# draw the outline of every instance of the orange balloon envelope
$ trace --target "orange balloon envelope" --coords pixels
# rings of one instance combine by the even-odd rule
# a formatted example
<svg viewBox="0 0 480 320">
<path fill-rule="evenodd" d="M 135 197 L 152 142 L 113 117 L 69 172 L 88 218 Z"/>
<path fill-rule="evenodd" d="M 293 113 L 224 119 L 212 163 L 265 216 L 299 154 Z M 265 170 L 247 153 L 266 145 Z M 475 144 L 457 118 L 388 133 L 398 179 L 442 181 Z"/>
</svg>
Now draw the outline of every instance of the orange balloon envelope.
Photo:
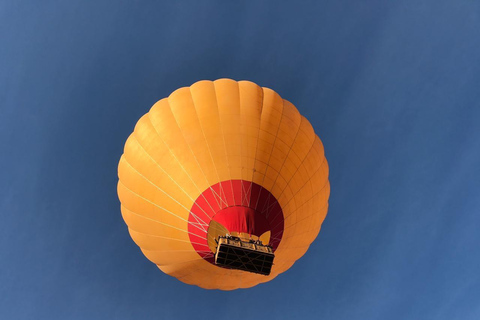
<svg viewBox="0 0 480 320">
<path fill-rule="evenodd" d="M 283 99 L 273 90 L 260 87 L 252 82 L 221 79 L 214 81 L 199 81 L 191 86 L 176 90 L 170 96 L 159 101 L 139 120 L 126 142 L 118 167 L 118 193 L 121 203 L 121 211 L 131 236 L 145 256 L 164 272 L 186 283 L 209 289 L 231 290 L 250 287 L 269 281 L 288 269 L 303 255 L 318 234 L 327 212 L 330 189 L 328 178 L 328 165 L 324 155 L 323 145 L 310 124 L 291 103 Z M 264 274 L 249 272 L 245 268 L 251 247 L 273 257 L 273 266 Z M 218 263 L 217 257 L 221 241 L 235 241 L 246 257 L 238 258 L 239 266 Z"/>
</svg>

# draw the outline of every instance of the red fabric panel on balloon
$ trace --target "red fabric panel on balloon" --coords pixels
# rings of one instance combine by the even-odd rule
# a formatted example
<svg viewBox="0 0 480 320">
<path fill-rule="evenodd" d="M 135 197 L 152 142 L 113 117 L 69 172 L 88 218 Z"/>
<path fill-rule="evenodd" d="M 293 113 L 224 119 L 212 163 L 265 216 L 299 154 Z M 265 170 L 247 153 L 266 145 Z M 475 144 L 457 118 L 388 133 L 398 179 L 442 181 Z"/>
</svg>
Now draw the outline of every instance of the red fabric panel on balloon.
<svg viewBox="0 0 480 320">
<path fill-rule="evenodd" d="M 238 206 L 232 206 L 221 210 L 215 215 L 213 219 L 221 224 L 225 227 L 230 231 L 234 231 L 247 233 L 251 235 L 261 236 L 265 232 L 269 231 L 270 227 L 264 215 L 259 214 L 250 207 Z"/>
<path fill-rule="evenodd" d="M 231 232 L 242 232 L 257 236 L 261 236 L 264 232 L 271 231 L 270 245 L 275 252 L 281 240 L 284 228 L 284 221 L 283 212 L 276 198 L 267 190 L 261 186 L 252 182 L 241 180 L 228 180 L 216 184 L 207 189 L 197 198 L 190 211 L 188 222 L 188 230 L 191 243 L 199 255 L 213 264 L 213 254 L 210 250 L 207 243 L 207 235 L 209 224 L 212 219 L 220 223 Z"/>
</svg>

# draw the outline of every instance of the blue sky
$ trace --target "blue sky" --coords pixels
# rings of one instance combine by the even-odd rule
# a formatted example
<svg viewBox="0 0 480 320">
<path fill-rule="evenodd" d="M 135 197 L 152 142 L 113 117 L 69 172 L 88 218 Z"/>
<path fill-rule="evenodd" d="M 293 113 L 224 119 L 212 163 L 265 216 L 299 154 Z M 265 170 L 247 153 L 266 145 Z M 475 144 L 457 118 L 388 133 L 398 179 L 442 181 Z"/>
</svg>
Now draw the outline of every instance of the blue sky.
<svg viewBox="0 0 480 320">
<path fill-rule="evenodd" d="M 0 5 L 0 218 L 0 319 L 212 319 L 276 318 L 280 319 L 480 319 L 480 2 L 471 0 L 337 1 L 4 1 Z M 324 143 L 330 167 L 331 196 L 329 213 L 320 234 L 305 256 L 288 271 L 270 282 L 250 289 L 230 292 L 208 291 L 182 283 L 160 272 L 134 244 L 121 217 L 116 193 L 117 165 L 125 140 L 139 118 L 157 101 L 179 87 L 204 79 L 212 80 L 224 77 L 249 80 L 273 89 L 295 104 L 309 120 Z"/>
</svg>

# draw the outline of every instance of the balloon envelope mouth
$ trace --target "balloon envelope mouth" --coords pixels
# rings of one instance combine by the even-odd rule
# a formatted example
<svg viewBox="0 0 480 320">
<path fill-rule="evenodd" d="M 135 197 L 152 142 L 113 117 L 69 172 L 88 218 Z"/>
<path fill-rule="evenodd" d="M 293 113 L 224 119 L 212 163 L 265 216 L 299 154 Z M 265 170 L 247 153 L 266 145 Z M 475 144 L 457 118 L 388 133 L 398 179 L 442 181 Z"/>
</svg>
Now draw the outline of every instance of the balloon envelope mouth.
<svg viewBox="0 0 480 320">
<path fill-rule="evenodd" d="M 224 226 L 228 231 L 233 232 L 247 234 L 250 236 L 253 235 L 259 237 L 264 233 L 270 231 L 270 226 L 265 216 L 252 208 L 245 206 L 230 206 L 232 207 L 227 207 L 219 211 L 212 219 Z"/>
<path fill-rule="evenodd" d="M 268 190 L 253 182 L 242 180 L 227 180 L 216 184 L 205 190 L 197 199 L 190 210 L 188 230 L 191 244 L 199 255 L 214 265 L 214 256 L 216 245 L 219 236 L 224 236 L 228 233 L 245 238 L 261 239 L 275 251 L 281 240 L 284 229 L 284 221 L 283 212 L 277 200 Z"/>
</svg>

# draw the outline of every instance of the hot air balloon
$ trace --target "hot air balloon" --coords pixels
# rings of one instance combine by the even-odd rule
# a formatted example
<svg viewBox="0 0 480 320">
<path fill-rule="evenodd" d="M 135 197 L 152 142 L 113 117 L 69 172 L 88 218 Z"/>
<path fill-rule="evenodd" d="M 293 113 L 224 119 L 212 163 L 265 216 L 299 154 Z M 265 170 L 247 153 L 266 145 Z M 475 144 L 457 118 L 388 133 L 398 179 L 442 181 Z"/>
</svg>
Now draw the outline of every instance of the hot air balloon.
<svg viewBox="0 0 480 320">
<path fill-rule="evenodd" d="M 165 273 L 185 283 L 208 289 L 230 290 L 251 287 L 271 280 L 291 267 L 297 259 L 303 256 L 318 234 L 327 212 L 330 189 L 328 178 L 329 170 L 322 143 L 307 120 L 300 114 L 293 104 L 283 99 L 274 91 L 251 82 L 221 79 L 214 81 L 201 81 L 173 92 L 170 96 L 159 101 L 138 121 L 133 132 L 128 138 L 118 166 L 118 194 L 123 218 L 127 225 L 130 235 L 146 257 Z"/>
</svg>

